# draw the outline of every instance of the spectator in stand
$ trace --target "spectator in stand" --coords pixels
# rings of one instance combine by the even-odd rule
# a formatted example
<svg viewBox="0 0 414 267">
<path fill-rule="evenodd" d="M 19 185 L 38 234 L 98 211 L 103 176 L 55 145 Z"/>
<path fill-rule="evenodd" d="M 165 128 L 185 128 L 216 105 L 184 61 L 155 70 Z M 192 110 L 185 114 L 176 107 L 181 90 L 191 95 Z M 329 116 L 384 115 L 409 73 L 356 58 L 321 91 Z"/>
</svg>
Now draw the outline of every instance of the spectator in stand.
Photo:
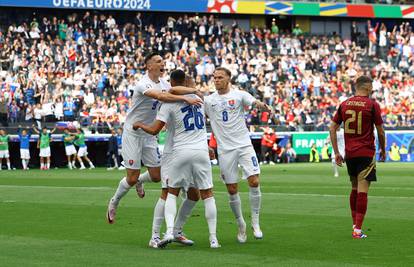
<svg viewBox="0 0 414 267">
<path fill-rule="evenodd" d="M 267 164 L 272 161 L 272 148 L 276 141 L 276 136 L 272 128 L 266 127 L 264 128 L 263 129 L 263 135 L 261 141 L 261 160 L 260 164 Z"/>
<path fill-rule="evenodd" d="M 286 145 L 286 147 L 284 153 L 284 161 L 287 163 L 293 162 L 295 161 L 297 156 L 296 152 L 292 147 L 290 142 L 289 141 Z"/>
<path fill-rule="evenodd" d="M 272 161 L 271 164 L 284 162 L 283 161 L 283 157 L 285 152 L 285 149 L 281 146 L 280 146 L 276 143 L 273 144 L 272 152 L 273 158 L 273 163 Z"/>
<path fill-rule="evenodd" d="M 155 51 L 165 54 L 166 70 L 180 68 L 193 75 L 198 89 L 206 95 L 215 92 L 211 73 L 218 67 L 227 65 L 235 76 L 235 81 L 240 89 L 248 91 L 257 98 L 273 106 L 277 113 L 271 115 L 252 111 L 248 116 L 248 126 L 270 123 L 285 130 L 326 130 L 337 105 L 352 93 L 354 78 L 362 74 L 369 74 L 376 83 L 373 96 L 381 105 L 382 115 L 388 127 L 410 129 L 414 124 L 414 55 L 414 33 L 408 22 L 390 22 L 385 25 L 368 25 L 366 32 L 358 30 L 358 24 L 352 23 L 351 40 L 343 39 L 339 36 L 327 36 L 305 35 L 298 25 L 291 32 L 279 29 L 277 20 L 273 21 L 270 28 L 254 28 L 245 30 L 236 22 L 225 26 L 218 15 L 190 16 L 157 14 L 153 20 L 138 13 L 129 19 L 127 15 L 123 18 L 124 24 L 120 24 L 116 14 L 103 14 L 91 16 L 90 12 L 69 14 L 56 11 L 49 15 L 44 11 L 29 22 L 15 23 L 15 18 L 7 17 L 12 23 L 3 27 L 6 31 L 0 31 L 0 93 L 9 99 L 2 102 L 10 116 L 2 124 L 12 121 L 17 124 L 26 119 L 30 120 L 36 104 L 44 105 L 46 90 L 49 96 L 46 103 L 55 107 L 54 116 L 59 120 L 62 115 L 57 106 L 65 102 L 67 97 L 71 97 L 76 107 L 68 118 L 77 120 L 88 112 L 96 121 L 84 121 L 84 127 L 115 125 L 121 124 L 126 110 L 130 107 L 128 91 L 143 74 L 143 58 L 148 52 Z M 50 120 L 50 109 L 46 106 L 45 116 Z M 93 116 L 96 108 L 102 116 Z M 394 28 L 386 28 L 390 23 L 396 23 Z M 122 102 L 112 102 L 121 96 Z M 249 127 L 253 131 L 257 127 Z"/>
</svg>

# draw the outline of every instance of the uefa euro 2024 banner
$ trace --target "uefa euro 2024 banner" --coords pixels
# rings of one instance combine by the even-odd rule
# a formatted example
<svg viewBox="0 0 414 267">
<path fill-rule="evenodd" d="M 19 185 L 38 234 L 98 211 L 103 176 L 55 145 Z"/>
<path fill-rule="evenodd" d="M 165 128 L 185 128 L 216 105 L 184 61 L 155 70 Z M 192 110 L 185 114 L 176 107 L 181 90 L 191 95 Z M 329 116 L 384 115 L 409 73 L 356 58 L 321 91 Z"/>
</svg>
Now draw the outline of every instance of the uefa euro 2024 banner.
<svg viewBox="0 0 414 267">
<path fill-rule="evenodd" d="M 0 0 L 0 6 L 34 7 L 57 8 L 89 9 L 127 10 L 131 11 L 136 10 L 168 11 L 173 12 L 206 12 L 207 4 L 208 0 Z"/>
</svg>

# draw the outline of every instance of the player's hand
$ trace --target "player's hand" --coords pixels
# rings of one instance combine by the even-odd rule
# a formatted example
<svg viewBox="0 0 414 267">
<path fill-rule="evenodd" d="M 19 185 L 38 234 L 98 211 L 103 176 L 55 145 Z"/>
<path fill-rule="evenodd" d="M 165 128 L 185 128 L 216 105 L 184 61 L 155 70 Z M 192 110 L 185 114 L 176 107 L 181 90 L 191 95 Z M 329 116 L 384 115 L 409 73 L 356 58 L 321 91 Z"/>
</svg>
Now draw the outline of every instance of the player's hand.
<svg viewBox="0 0 414 267">
<path fill-rule="evenodd" d="M 216 158 L 215 155 L 214 148 L 213 150 L 210 146 L 209 149 L 209 154 L 210 160 L 212 160 Z"/>
<path fill-rule="evenodd" d="M 203 104 L 203 100 L 199 99 L 201 98 L 196 98 L 187 97 L 185 98 L 185 102 L 186 102 L 190 105 L 201 106 Z"/>
<path fill-rule="evenodd" d="M 133 124 L 133 130 L 137 130 L 141 128 L 141 123 L 139 122 L 137 122 Z"/>
<path fill-rule="evenodd" d="M 196 95 L 202 99 L 204 98 L 204 94 L 199 90 L 198 89 L 195 93 Z"/>
<path fill-rule="evenodd" d="M 380 150 L 379 156 L 379 160 L 380 162 L 384 162 L 386 158 L 386 152 L 382 150 Z"/>
<path fill-rule="evenodd" d="M 335 157 L 335 161 L 338 166 L 342 167 L 342 165 L 344 161 L 343 157 L 339 154 L 336 154 Z"/>
</svg>

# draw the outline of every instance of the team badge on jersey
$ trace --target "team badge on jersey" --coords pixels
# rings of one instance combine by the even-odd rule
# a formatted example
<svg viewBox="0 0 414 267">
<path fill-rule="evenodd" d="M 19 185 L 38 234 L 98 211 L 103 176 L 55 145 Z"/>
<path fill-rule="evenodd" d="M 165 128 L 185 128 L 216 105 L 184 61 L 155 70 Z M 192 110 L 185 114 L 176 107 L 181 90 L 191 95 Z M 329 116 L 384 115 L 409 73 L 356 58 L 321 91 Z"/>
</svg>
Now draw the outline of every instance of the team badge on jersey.
<svg viewBox="0 0 414 267">
<path fill-rule="evenodd" d="M 128 163 L 129 161 L 129 165 L 133 165 L 134 161 L 135 160 L 129 160 Z"/>
<path fill-rule="evenodd" d="M 235 107 L 236 101 L 233 99 L 232 99 L 228 101 L 229 108 L 231 109 L 235 109 Z"/>
</svg>

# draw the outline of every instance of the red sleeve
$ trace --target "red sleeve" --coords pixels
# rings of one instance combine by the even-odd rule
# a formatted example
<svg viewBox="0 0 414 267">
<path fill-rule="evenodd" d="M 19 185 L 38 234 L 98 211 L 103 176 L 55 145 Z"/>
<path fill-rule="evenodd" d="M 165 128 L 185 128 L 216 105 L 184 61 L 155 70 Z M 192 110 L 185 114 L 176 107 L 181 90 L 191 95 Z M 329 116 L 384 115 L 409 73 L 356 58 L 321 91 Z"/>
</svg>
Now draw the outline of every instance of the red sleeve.
<svg viewBox="0 0 414 267">
<path fill-rule="evenodd" d="M 340 105 L 333 119 L 331 120 L 334 122 L 339 125 L 342 123 L 343 119 L 342 120 L 341 107 L 343 105 Z"/>
<path fill-rule="evenodd" d="M 379 105 L 375 100 L 373 103 L 374 120 L 374 124 L 377 125 L 382 125 L 383 123 L 383 121 L 381 115 L 381 110 Z"/>
</svg>

